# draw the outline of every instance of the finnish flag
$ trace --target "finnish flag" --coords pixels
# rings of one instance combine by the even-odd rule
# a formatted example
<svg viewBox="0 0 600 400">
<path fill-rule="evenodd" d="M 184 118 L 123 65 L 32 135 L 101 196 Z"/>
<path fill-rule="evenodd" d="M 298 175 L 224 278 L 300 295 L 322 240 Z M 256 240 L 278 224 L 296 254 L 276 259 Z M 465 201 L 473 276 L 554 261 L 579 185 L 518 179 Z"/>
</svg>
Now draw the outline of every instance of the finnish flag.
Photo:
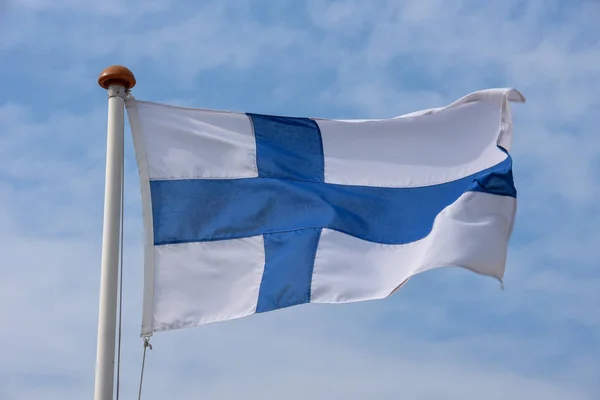
<svg viewBox="0 0 600 400">
<path fill-rule="evenodd" d="M 445 107 L 420 111 L 391 119 L 343 120 L 287 117 L 178 107 L 128 98 L 126 102 L 141 183 L 145 238 L 144 304 L 142 334 L 228 320 L 306 303 L 341 303 L 386 298 L 413 275 L 438 267 L 455 266 L 503 280 L 508 242 L 516 213 L 516 191 L 513 180 L 510 152 L 513 130 L 510 103 L 526 101 L 515 89 L 492 89 L 474 92 Z"/>
</svg>

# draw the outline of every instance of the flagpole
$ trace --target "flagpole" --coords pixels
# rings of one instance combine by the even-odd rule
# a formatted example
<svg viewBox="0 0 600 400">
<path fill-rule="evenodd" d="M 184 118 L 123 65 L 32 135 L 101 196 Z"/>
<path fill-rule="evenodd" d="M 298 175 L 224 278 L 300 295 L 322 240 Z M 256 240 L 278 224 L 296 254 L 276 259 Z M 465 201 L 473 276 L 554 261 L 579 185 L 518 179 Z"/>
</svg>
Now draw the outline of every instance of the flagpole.
<svg viewBox="0 0 600 400">
<path fill-rule="evenodd" d="M 122 66 L 110 66 L 102 71 L 98 79 L 98 84 L 108 91 L 108 119 L 105 188 L 102 251 L 99 308 L 94 400 L 112 400 L 114 389 L 115 355 L 117 304 L 119 265 L 122 188 L 122 178 L 124 158 L 124 98 L 127 90 L 133 87 L 136 82 L 133 73 L 128 69 Z"/>
</svg>

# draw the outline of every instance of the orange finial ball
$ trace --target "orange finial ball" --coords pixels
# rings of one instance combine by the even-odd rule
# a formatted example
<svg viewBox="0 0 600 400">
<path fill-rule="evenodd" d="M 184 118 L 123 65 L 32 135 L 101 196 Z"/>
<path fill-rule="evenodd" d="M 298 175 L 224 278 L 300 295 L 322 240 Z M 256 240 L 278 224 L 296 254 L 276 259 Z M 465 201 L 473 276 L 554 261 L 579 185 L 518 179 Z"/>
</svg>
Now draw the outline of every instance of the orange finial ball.
<svg viewBox="0 0 600 400">
<path fill-rule="evenodd" d="M 136 82 L 134 75 L 129 69 L 123 66 L 118 65 L 114 65 L 108 67 L 102 71 L 98 79 L 98 83 L 103 89 L 108 89 L 109 85 L 121 85 L 127 89 L 131 89 L 135 86 Z"/>
</svg>

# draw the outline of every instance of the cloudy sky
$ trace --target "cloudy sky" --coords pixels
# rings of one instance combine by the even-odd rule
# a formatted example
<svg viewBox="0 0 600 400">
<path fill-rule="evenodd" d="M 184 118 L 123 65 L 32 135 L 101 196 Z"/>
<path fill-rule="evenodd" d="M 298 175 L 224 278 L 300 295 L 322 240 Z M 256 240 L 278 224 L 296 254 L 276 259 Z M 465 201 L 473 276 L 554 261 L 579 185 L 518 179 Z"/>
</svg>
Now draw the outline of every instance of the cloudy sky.
<svg viewBox="0 0 600 400">
<path fill-rule="evenodd" d="M 133 94 L 139 99 L 208 108 L 323 118 L 390 117 L 424 108 L 442 106 L 474 90 L 492 87 L 515 87 L 527 97 L 527 104 L 514 104 L 515 136 L 512 153 L 520 206 L 510 246 L 504 292 L 495 280 L 456 269 L 435 270 L 418 276 L 387 300 L 345 305 L 306 305 L 197 328 L 155 334 L 147 363 L 144 399 L 461 399 L 561 399 L 600 399 L 600 137 L 597 130 L 600 123 L 600 1 L 352 0 L 345 1 L 257 0 L 188 1 L 150 0 L 5 0 L 0 3 L 0 268 L 0 399 L 83 399 L 92 397 L 94 381 L 106 133 L 107 94 L 95 82 L 102 68 L 112 64 L 127 64 L 139 80 Z M 136 398 L 141 359 L 142 231 L 140 196 L 131 138 L 126 125 L 126 199 L 122 398 Z"/>
</svg>

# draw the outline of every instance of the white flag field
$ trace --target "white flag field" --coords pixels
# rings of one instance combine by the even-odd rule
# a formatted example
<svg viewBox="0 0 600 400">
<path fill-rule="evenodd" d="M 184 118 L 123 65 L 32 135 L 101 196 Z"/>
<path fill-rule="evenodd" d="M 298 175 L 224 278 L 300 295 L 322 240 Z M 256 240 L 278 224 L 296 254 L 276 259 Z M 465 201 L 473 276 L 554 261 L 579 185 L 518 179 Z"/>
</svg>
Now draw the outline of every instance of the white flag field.
<svg viewBox="0 0 600 400">
<path fill-rule="evenodd" d="M 490 89 L 472 93 L 446 106 L 386 119 L 341 120 L 278 116 L 177 107 L 127 98 L 125 103 L 133 136 L 141 186 L 145 239 L 142 335 L 228 320 L 307 303 L 346 303 L 386 298 L 413 276 L 438 267 L 459 267 L 503 281 L 508 244 L 516 214 L 516 195 L 510 154 L 513 131 L 510 103 L 526 101 L 516 89 Z"/>
</svg>

